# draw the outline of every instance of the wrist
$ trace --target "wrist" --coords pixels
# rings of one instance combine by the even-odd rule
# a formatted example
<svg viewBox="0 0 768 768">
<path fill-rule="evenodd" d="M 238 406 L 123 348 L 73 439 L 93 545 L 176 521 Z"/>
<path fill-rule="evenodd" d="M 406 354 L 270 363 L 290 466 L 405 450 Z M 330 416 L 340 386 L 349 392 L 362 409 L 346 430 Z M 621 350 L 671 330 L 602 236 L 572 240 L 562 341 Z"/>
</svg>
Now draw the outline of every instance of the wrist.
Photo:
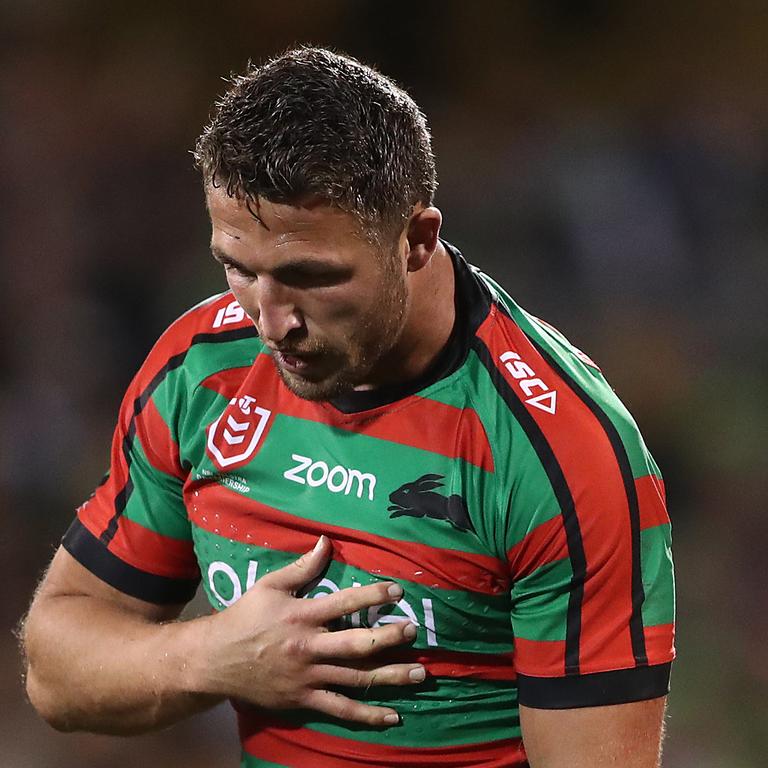
<svg viewBox="0 0 768 768">
<path fill-rule="evenodd" d="M 165 625 L 162 641 L 162 650 L 165 673 L 164 687 L 171 693 L 198 696 L 215 694 L 211 681 L 210 656 L 207 650 L 207 640 L 209 633 L 209 617 L 202 617 L 190 620 L 173 622 Z"/>
</svg>

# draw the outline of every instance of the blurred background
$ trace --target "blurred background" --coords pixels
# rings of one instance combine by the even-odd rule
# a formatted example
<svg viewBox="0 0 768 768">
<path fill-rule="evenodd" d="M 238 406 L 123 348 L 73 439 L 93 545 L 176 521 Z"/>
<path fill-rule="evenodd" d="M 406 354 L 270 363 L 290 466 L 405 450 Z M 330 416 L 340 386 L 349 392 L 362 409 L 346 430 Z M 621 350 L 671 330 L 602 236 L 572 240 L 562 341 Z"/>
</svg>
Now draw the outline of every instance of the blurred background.
<svg viewBox="0 0 768 768">
<path fill-rule="evenodd" d="M 334 46 L 375 65 L 406 87 L 429 117 L 437 156 L 445 236 L 506 286 L 523 306 L 553 323 L 596 360 L 636 418 L 665 476 L 674 529 L 679 595 L 678 654 L 673 680 L 664 768 L 744 768 L 768 765 L 768 582 L 765 551 L 768 540 L 768 314 L 765 307 L 768 284 L 768 4 L 759 2 L 631 2 L 554 0 L 412 3 L 345 0 L 205 3 L 6 0 L 0 4 L 0 550 L 0 701 L 0 767 L 19 768 L 235 767 L 239 755 L 232 718 L 224 708 L 160 734 L 129 740 L 55 733 L 35 717 L 21 690 L 19 659 L 11 633 L 77 505 L 89 494 L 106 467 L 110 437 L 122 392 L 160 331 L 187 307 L 225 286 L 208 253 L 208 224 L 189 152 L 227 75 L 299 41 Z"/>
</svg>

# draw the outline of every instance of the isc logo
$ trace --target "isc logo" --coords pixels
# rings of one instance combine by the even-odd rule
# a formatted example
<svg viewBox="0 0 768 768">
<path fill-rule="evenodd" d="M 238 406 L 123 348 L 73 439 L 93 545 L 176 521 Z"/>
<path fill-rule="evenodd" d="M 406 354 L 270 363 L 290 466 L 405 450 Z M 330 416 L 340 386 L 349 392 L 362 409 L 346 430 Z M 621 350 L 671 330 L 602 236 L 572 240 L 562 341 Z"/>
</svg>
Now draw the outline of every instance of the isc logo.
<svg viewBox="0 0 768 768">
<path fill-rule="evenodd" d="M 245 319 L 245 312 L 236 300 L 231 302 L 225 307 L 219 309 L 212 324 L 212 328 L 218 328 L 224 325 L 240 323 Z"/>
<path fill-rule="evenodd" d="M 557 391 L 551 389 L 538 377 L 531 367 L 521 360 L 520 355 L 511 351 L 507 351 L 500 356 L 500 360 L 508 371 L 518 383 L 526 398 L 525 403 L 551 414 L 556 412 Z M 537 389 L 542 391 L 536 395 L 531 394 Z"/>
</svg>

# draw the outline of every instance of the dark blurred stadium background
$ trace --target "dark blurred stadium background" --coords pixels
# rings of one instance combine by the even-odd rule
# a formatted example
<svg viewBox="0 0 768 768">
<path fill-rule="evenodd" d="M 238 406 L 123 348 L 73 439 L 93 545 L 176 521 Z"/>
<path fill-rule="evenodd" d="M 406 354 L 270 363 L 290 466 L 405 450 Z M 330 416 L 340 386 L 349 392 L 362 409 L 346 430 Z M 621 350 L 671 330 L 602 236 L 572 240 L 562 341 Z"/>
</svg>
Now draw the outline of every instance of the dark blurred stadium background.
<svg viewBox="0 0 768 768">
<path fill-rule="evenodd" d="M 237 765 L 234 726 L 223 709 L 161 734 L 130 741 L 55 733 L 36 719 L 22 694 L 12 628 L 76 506 L 102 475 L 120 394 L 157 335 L 179 312 L 225 285 L 207 253 L 207 222 L 189 152 L 226 74 L 300 41 L 335 46 L 379 67 L 406 86 L 430 118 L 438 160 L 445 236 L 504 283 L 524 306 L 554 323 L 598 361 L 635 415 L 666 477 L 675 537 L 679 593 L 678 662 L 674 671 L 665 768 L 739 768 L 768 765 L 767 562 L 768 290 L 768 4 L 759 2 L 613 2 L 609 0 L 502 2 L 117 2 L 8 0 L 0 5 L 0 240 L 3 260 L 0 287 L 0 616 L 0 766 L 19 768 L 212 767 Z"/>
</svg>

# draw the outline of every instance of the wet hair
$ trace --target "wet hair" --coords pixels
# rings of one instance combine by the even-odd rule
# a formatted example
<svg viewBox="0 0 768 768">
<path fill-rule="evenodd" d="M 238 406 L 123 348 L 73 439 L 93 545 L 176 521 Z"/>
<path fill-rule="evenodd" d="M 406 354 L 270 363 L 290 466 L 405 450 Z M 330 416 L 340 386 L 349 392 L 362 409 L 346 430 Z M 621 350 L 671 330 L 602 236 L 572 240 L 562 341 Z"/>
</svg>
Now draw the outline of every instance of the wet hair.
<svg viewBox="0 0 768 768">
<path fill-rule="evenodd" d="M 429 130 L 424 116 L 411 97 L 387 77 L 351 57 L 320 48 L 302 47 L 290 50 L 260 66 L 250 65 L 245 73 L 231 78 L 231 87 L 216 104 L 213 116 L 198 140 L 193 154 L 206 184 L 225 187 L 227 194 L 252 206 L 261 197 L 275 203 L 296 205 L 317 198 L 356 216 L 365 234 L 379 241 L 400 231 L 416 203 L 431 204 L 437 184 Z"/>
</svg>

